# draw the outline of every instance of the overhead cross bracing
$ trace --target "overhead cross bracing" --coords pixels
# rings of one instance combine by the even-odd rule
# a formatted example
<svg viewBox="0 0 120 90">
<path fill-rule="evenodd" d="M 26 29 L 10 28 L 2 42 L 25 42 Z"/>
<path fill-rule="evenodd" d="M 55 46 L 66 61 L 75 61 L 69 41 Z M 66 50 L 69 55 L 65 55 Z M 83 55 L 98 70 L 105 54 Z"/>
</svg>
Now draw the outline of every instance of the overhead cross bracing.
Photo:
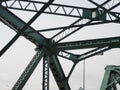
<svg viewBox="0 0 120 90">
<path fill-rule="evenodd" d="M 87 25 L 94 25 L 104 23 L 114 22 L 119 23 L 119 19 L 118 19 L 120 15 L 120 13 L 116 12 L 109 12 L 113 9 L 116 8 L 119 4 L 119 3 L 117 4 L 113 7 L 109 7 L 109 10 L 104 7 L 100 7 L 100 5 L 98 8 L 94 8 L 94 9 L 100 11 L 98 10 L 103 10 L 103 13 L 101 13 L 101 16 L 105 14 L 107 15 L 107 17 L 103 19 L 102 18 L 100 22 L 98 17 L 92 18 L 91 16 L 91 18 L 89 16 L 84 17 L 83 12 L 88 10 L 88 11 L 92 9 L 90 8 L 84 8 L 72 6 L 60 5 L 62 4 L 58 5 L 60 4 L 52 4 L 52 5 L 48 7 L 47 12 L 50 12 L 47 14 L 55 14 L 55 16 L 57 12 L 58 15 L 64 16 L 68 16 L 72 17 L 71 14 L 72 12 L 74 12 L 74 10 L 77 11 L 78 14 L 76 15 L 80 15 L 77 17 L 80 18 L 80 19 L 73 23 L 69 26 L 58 28 L 54 28 L 57 29 L 63 29 L 61 28 L 65 29 L 63 28 L 67 29 L 63 31 L 65 32 L 61 31 L 63 32 L 58 34 L 60 35 L 56 35 L 51 38 L 55 37 L 54 38 L 54 40 L 58 39 L 59 42 L 59 37 L 61 38 L 60 41 L 62 38 L 60 37 L 65 37 L 62 35 L 69 36 L 67 35 L 72 34 L 73 30 L 74 32 L 78 30 L 77 29 L 81 28 Z M 28 1 L 21 0 L 23 1 L 15 1 L 13 2 L 12 0 L 12 4 L 9 6 L 7 5 L 7 1 L 4 5 L 8 8 L 13 9 L 24 10 L 28 10 L 29 12 L 29 6 L 29 5 L 33 4 L 34 8 L 35 9 L 30 10 L 31 11 L 35 11 L 35 12 L 39 11 L 37 9 L 37 5 L 34 3 L 41 4 L 45 4 L 45 2 L 39 2 L 33 1 L 29 1 L 29 4 Z M 26 8 L 23 8 L 22 4 L 20 3 L 25 2 L 26 2 L 26 6 L 23 6 Z M 67 9 L 69 8 L 72 10 L 70 11 L 71 13 L 67 14 Z M 104 3 L 103 4 L 104 6 L 110 2 L 111 2 L 110 0 L 109 2 L 107 1 Z M 52 7 L 56 8 L 55 12 L 54 10 L 53 12 L 52 10 L 51 6 Z M 17 4 L 17 7 L 13 4 L 17 3 L 20 5 L 18 6 Z M 94 22 L 94 20 L 98 20 L 97 22 Z M 70 32 L 68 33 L 66 35 L 66 32 Z M 58 9 L 62 9 L 62 11 L 60 10 Z M 89 19 L 91 19 L 90 22 Z M 75 13 L 72 14 L 73 15 Z"/>
<path fill-rule="evenodd" d="M 35 44 L 39 53 L 37 53 L 35 57 L 40 55 L 40 58 L 33 58 L 31 62 L 36 62 L 34 63 L 29 63 L 29 64 L 22 75 L 21 76 L 16 83 L 13 88 L 13 90 L 19 90 L 20 87 L 22 89 L 29 78 L 30 76 L 29 72 L 31 75 L 39 62 L 37 60 L 43 58 L 44 54 L 48 56 L 50 67 L 52 72 L 59 89 L 62 90 L 71 90 L 71 88 L 69 84 L 69 79 L 75 67 L 78 63 L 78 62 L 87 58 L 91 57 L 109 50 L 113 48 L 119 48 L 120 40 L 118 36 L 114 37 L 110 37 L 95 39 L 88 40 L 72 41 L 74 42 L 70 41 L 63 42 L 66 38 L 72 35 L 76 32 L 87 26 L 99 25 L 107 23 L 112 23 L 119 24 L 120 20 L 120 12 L 115 10 L 115 9 L 119 7 L 120 3 L 120 1 L 118 0 L 108 0 L 101 3 L 98 3 L 94 1 L 90 0 L 87 1 L 94 5 L 94 7 L 92 8 L 86 7 L 82 7 L 71 5 L 54 3 L 53 0 L 48 2 L 39 1 L 27 0 L 4 0 L 1 2 L 0 11 L 0 20 L 16 32 L 17 37 L 13 38 L 0 52 L 1 57 L 2 56 L 12 44 L 16 41 L 19 36 L 23 36 L 24 37 L 28 40 Z M 58 26 L 52 28 L 48 28 L 39 30 L 40 29 L 35 29 L 29 24 L 32 24 L 37 18 L 40 14 L 34 19 L 34 17 L 27 23 L 20 18 L 19 15 L 17 17 L 11 10 L 10 12 L 11 8 L 13 10 L 18 10 L 30 12 L 35 12 L 36 14 L 40 12 L 42 14 L 55 15 L 59 16 L 64 17 L 76 18 L 76 21 L 70 23 L 72 24 L 68 25 Z M 57 56 L 59 56 L 63 58 L 71 60 L 74 63 L 70 71 L 66 77 L 64 73 L 61 65 Z M 93 48 L 93 49 L 82 54 L 75 54 L 71 51 L 71 52 L 66 51 L 68 50 L 74 50 L 85 49 L 88 48 Z M 48 32 L 51 31 L 60 31 L 54 35 L 53 36 L 52 34 L 50 38 L 48 38 L 44 35 L 40 33 L 43 32 Z M 46 7 L 43 9 L 41 8 Z"/>
<path fill-rule="evenodd" d="M 88 17 L 84 17 L 82 14 L 83 10 L 90 10 L 93 8 L 89 8 L 74 6 L 69 5 L 59 4 L 54 3 L 50 5 L 47 10 L 46 10 L 42 13 L 52 14 L 64 16 L 74 17 L 79 18 L 86 18 Z M 12 1 L 7 2 L 9 1 L 4 2 L 3 5 L 4 7 L 12 9 L 23 10 L 27 11 L 38 12 L 38 11 L 40 8 L 39 4 L 40 5 L 42 5 L 46 4 L 46 2 L 36 1 L 30 0 L 32 1 L 22 0 L 16 0 L 14 1 L 10 0 Z M 110 12 L 110 14 L 115 15 L 119 17 L 120 13 L 116 12 Z M 74 11 L 77 11 L 77 13 L 74 13 Z M 33 6 L 33 8 L 30 7 Z M 69 11 L 67 10 L 70 9 Z M 17 2 L 17 6 L 16 4 Z M 60 9 L 62 10 L 59 10 Z"/>
</svg>

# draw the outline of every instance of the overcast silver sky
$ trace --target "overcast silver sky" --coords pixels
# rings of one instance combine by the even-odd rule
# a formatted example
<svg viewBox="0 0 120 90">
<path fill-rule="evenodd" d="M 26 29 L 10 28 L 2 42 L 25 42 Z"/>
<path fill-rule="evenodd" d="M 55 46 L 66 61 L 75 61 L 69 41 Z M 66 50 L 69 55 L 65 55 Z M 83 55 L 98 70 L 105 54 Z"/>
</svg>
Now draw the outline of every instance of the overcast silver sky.
<svg viewBox="0 0 120 90">
<path fill-rule="evenodd" d="M 0 89 L 3 90 L 11 90 L 12 87 L 15 83 L 21 74 L 36 52 L 35 51 L 35 46 L 30 42 L 21 36 L 7 51 L 1 58 L 0 56 Z M 97 55 L 88 59 L 87 58 L 85 62 L 86 64 L 86 79 L 85 84 L 86 90 L 99 90 L 103 78 L 104 72 L 104 68 L 108 65 L 120 65 L 120 49 L 116 48 L 117 49 L 112 49 L 106 52 L 102 55 Z M 80 30 L 64 40 L 65 41 L 67 41 L 72 40 L 70 41 L 80 40 L 93 39 L 98 38 L 111 37 L 120 36 L 120 25 L 111 23 L 111 24 L 98 25 L 85 27 Z M 46 14 L 42 14 L 31 26 L 38 30 L 41 29 L 60 26 L 65 26 L 70 24 L 76 20 L 78 20 L 75 18 L 65 17 L 50 15 Z M 42 90 L 42 60 L 28 81 L 23 90 Z M 83 84 L 83 78 L 82 80 L 83 74 L 83 62 L 79 62 L 76 67 L 69 81 L 71 88 L 71 90 L 78 90 Z M 1 49 L 9 42 L 16 33 L 11 29 L 5 25 L 1 22 L 0 23 L 0 49 Z M 95 6 L 91 4 L 86 0 L 87 1 L 79 0 L 56 0 L 55 3 L 60 3 L 72 5 L 77 5 L 91 7 L 95 7 Z M 28 22 L 29 20 L 35 13 L 31 12 L 16 11 L 10 10 L 14 13 L 20 17 L 25 21 Z M 61 63 L 65 73 L 67 75 L 73 63 L 70 61 L 59 57 L 60 63 Z M 58 90 L 57 86 L 54 79 L 52 75 L 52 73 L 50 73 L 50 90 Z M 83 53 L 86 50 L 75 50 L 74 52 L 77 54 Z M 41 33 L 44 35 L 49 38 L 53 32 L 48 32 L 50 33 Z M 105 0 L 96 0 L 96 2 L 100 3 L 104 1 Z"/>
</svg>

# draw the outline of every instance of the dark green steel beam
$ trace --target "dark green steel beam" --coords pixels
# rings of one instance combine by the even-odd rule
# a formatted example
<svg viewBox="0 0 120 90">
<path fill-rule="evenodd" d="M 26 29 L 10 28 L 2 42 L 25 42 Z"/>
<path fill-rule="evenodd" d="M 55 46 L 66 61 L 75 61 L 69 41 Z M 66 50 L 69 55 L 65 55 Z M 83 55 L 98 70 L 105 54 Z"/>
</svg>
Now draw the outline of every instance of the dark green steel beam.
<svg viewBox="0 0 120 90">
<path fill-rule="evenodd" d="M 110 68 L 106 67 L 105 75 L 104 76 L 100 90 L 108 90 L 106 88 L 109 82 L 110 77 L 111 73 L 110 67 L 108 67 Z M 110 87 L 109 90 L 111 90 Z M 112 68 L 111 67 L 111 69 L 112 69 Z"/>
<path fill-rule="evenodd" d="M 76 25 L 71 26 L 73 25 L 70 26 L 66 26 L 58 27 L 43 29 L 34 31 L 25 32 L 28 33 L 33 33 L 38 32 L 42 32 L 55 31 L 66 29 L 71 29 L 77 27 L 84 26 L 86 24 L 80 24 Z M 100 21 L 87 24 L 86 26 L 96 25 L 110 23 L 118 23 L 119 25 L 120 21 L 118 20 L 113 20 L 107 21 L 108 20 L 104 21 Z"/>
<path fill-rule="evenodd" d="M 60 51 L 56 54 L 59 56 L 66 59 L 73 61 L 73 63 L 79 62 L 78 61 L 78 55 L 65 51 Z"/>
<path fill-rule="evenodd" d="M 107 67 L 106 65 L 104 77 L 102 82 L 100 90 L 118 90 L 116 86 L 116 84 L 120 84 L 120 66 L 110 65 L 108 65 Z"/>
<path fill-rule="evenodd" d="M 45 52 L 45 49 L 43 48 L 39 50 L 38 51 L 31 61 L 30 62 L 22 74 L 13 87 L 12 90 L 22 90 L 22 89 L 28 80 L 35 69 L 39 63 Z"/>
<path fill-rule="evenodd" d="M 58 86 L 59 90 L 71 90 L 69 85 L 68 82 L 68 81 L 64 73 L 60 63 L 57 57 L 58 56 L 51 54 L 53 55 L 49 55 L 49 58 L 50 68 L 52 72 L 56 82 Z"/>
<path fill-rule="evenodd" d="M 44 53 L 43 60 L 43 75 L 42 86 L 42 90 L 49 90 L 49 63 L 48 56 L 45 54 Z"/>
<path fill-rule="evenodd" d="M 13 39 L 0 51 L 0 56 L 3 55 L 4 53 L 23 33 L 36 19 L 40 14 L 42 14 L 45 9 L 49 6 L 54 0 L 49 0 L 48 3 L 45 4 L 37 13 L 38 13 L 33 16 L 33 18 L 30 19 L 30 21 L 24 25 L 23 27 L 20 27 L 20 29 L 19 32 L 14 36 Z M 6 12 L 5 12 L 5 9 L 2 8 L 2 6 L 0 6 L 2 9 L 1 9 L 3 12 L 0 13 L 0 16 L 2 14 L 2 15 L 5 14 Z M 8 17 L 8 14 L 6 14 L 9 19 L 10 17 Z M 20 22 L 15 24 L 19 24 Z M 12 18 L 15 16 L 12 16 Z M 12 21 L 15 19 L 12 19 Z M 4 13 L 2 14 L 2 13 Z M 17 18 L 17 19 L 19 19 Z M 13 14 L 12 14 L 13 15 Z M 3 16 L 4 17 L 4 16 Z M 5 18 L 4 18 L 5 19 Z M 42 43 L 43 43 L 43 42 Z"/>
<path fill-rule="evenodd" d="M 95 39 L 89 40 L 78 41 L 68 42 L 64 42 L 56 44 L 56 47 L 60 50 L 66 50 L 81 49 L 90 48 L 103 47 L 107 46 L 114 47 L 120 47 L 120 37 L 112 37 L 110 38 Z"/>
<path fill-rule="evenodd" d="M 88 17 L 84 17 L 83 14 L 83 10 L 91 10 L 91 8 L 87 8 L 74 6 L 69 5 L 57 4 L 53 3 L 55 4 L 51 4 L 45 12 L 44 10 L 44 13 L 57 15 L 66 16 L 78 18 L 86 18 Z M 4 2 L 3 5 L 5 7 L 11 9 L 22 10 L 27 11 L 38 12 L 38 7 L 39 5 L 43 5 L 47 3 L 45 2 L 35 1 L 21 0 L 17 0 L 13 1 L 10 1 L 12 3 L 9 5 L 8 6 L 7 2 L 10 3 L 8 1 Z M 116 14 L 117 16 L 120 15 L 119 13 L 115 12 L 110 12 L 111 15 L 113 13 Z M 25 4 L 23 6 L 22 3 L 26 3 L 26 7 Z M 30 8 L 31 4 L 33 7 L 34 8 Z M 14 4 L 18 3 L 17 4 L 17 5 Z M 90 19 L 92 18 L 87 18 Z M 75 12 L 77 13 L 74 13 Z"/>
<path fill-rule="evenodd" d="M 59 42 L 61 41 L 67 37 L 78 31 L 79 30 L 80 30 L 87 25 L 93 22 L 94 20 L 98 19 L 99 17 L 111 10 L 114 8 L 110 8 L 108 10 L 102 13 L 100 15 L 94 18 L 94 19 L 88 20 L 86 21 L 84 26 L 80 26 L 81 27 L 73 28 L 73 29 L 64 29 L 55 35 L 50 39 L 55 40 L 55 42 Z M 79 19 L 74 22 L 74 23 L 72 23 L 70 26 L 76 25 L 75 24 L 81 23 L 83 19 Z M 109 2 L 109 0 L 104 2 L 104 3 L 101 4 L 102 7 L 104 5 Z M 96 9 L 98 9 L 98 7 Z M 117 6 L 116 6 L 117 7 Z M 115 7 L 114 7 L 115 8 Z"/>
<path fill-rule="evenodd" d="M 45 12 L 44 10 L 44 13 L 57 15 L 66 16 L 78 18 L 83 18 L 82 13 L 83 9 L 88 10 L 90 9 L 81 7 L 67 5 L 59 4 L 54 4 L 56 3 L 52 4 L 51 4 Z M 2 3 L 5 4 L 3 6 L 10 9 L 22 10 L 27 11 L 38 12 L 39 5 L 43 5 L 47 3 L 45 2 L 37 1 L 23 0 L 14 0 L 16 1 L 11 1 L 11 4 L 9 5 L 7 5 L 7 2 Z M 26 3 L 26 6 L 23 7 L 22 4 L 22 2 Z M 33 4 L 33 8 L 29 8 L 31 4 L 32 6 Z M 14 4 L 18 3 L 20 5 L 17 6 Z M 73 13 L 76 12 L 77 12 L 77 14 Z"/>
<path fill-rule="evenodd" d="M 79 7 L 74 7 L 74 6 L 67 6 L 67 5 L 62 5 L 60 4 L 60 5 L 59 4 L 52 4 L 53 6 L 55 5 L 56 7 L 59 7 L 55 10 L 56 13 L 59 8 L 62 7 L 62 9 L 63 9 L 64 13 L 67 13 L 67 11 L 65 11 L 65 6 L 66 8 L 73 8 L 73 11 L 74 9 L 77 9 L 78 12 L 78 9 L 81 9 L 83 10 L 86 9 L 87 10 L 87 8 L 82 8 L 80 7 L 80 8 Z M 45 4 L 45 2 L 37 2 L 37 1 L 25 1 L 25 0 L 22 0 L 22 2 L 29 2 L 29 3 L 32 3 L 34 7 L 34 10 L 39 11 L 37 10 L 37 7 L 35 3 L 37 3 L 37 4 Z M 17 2 L 17 1 L 13 2 L 13 4 L 12 5 L 10 5 L 10 7 L 15 6 L 13 4 L 15 4 L 15 2 Z M 66 36 L 68 36 L 69 34 L 65 36 L 65 37 L 63 36 L 64 38 L 61 39 L 60 40 L 64 39 Z M 108 3 L 109 1 L 104 2 L 104 4 Z M 50 7 L 49 8 L 52 13 L 53 11 L 52 12 Z M 18 8 L 23 8 L 22 6 Z M 55 37 L 59 34 L 57 34 L 54 37 Z M 87 24 L 86 25 L 89 25 L 90 23 Z M 63 30 L 62 32 L 63 32 L 64 35 L 64 32 L 63 31 L 65 31 Z M 102 5 L 99 5 L 99 6 L 102 6 Z M 106 11 L 106 14 L 108 11 Z M 79 27 L 82 27 L 79 25 Z M 28 8 L 26 7 L 25 9 Z M 90 9 L 88 9 L 89 11 Z M 60 35 L 61 37 L 62 35 Z M 8 7 L 8 6 L 5 6 Z M 59 36 L 57 37 L 58 38 Z M 20 1 L 19 2 L 20 3 Z M 74 31 L 76 31 L 74 30 Z M 113 13 L 112 13 L 113 14 Z M 118 14 L 117 14 L 118 15 Z M 74 26 L 74 25 L 73 25 Z M 69 30 L 70 31 L 70 30 Z M 60 33 L 59 33 L 60 34 Z"/>
<path fill-rule="evenodd" d="M 93 0 L 89 0 L 89 2 L 90 2 L 97 6 L 105 11 L 106 11 L 108 10 L 94 1 Z M 120 17 L 116 14 L 115 13 L 107 12 L 110 14 L 120 21 Z M 120 2 L 118 3 L 114 6 L 111 8 L 113 8 L 120 5 Z"/>
<path fill-rule="evenodd" d="M 18 33 L 21 28 L 22 30 L 22 26 L 23 27 L 27 24 L 25 22 L 11 12 L 5 8 L 1 6 L 0 9 L 0 20 L 8 26 Z M 22 35 L 30 41 L 34 43 L 36 45 L 43 44 L 41 45 L 46 45 L 47 44 L 45 40 L 47 39 L 39 33 L 36 32 L 36 30 L 29 26 L 25 31 L 26 32 L 32 31 L 36 33 L 30 33 L 32 34 L 28 33 L 30 34 L 26 33 L 28 34 L 24 33 Z"/>
<path fill-rule="evenodd" d="M 73 54 L 69 52 L 64 51 L 60 51 L 58 54 L 58 56 L 59 56 L 72 61 L 75 63 L 79 63 L 78 62 L 86 59 L 91 57 L 102 53 L 111 49 L 113 48 L 110 47 L 102 47 L 94 49 L 82 54 Z"/>
<path fill-rule="evenodd" d="M 2 2 L 10 1 L 11 0 L 0 0 L 0 4 Z"/>
</svg>

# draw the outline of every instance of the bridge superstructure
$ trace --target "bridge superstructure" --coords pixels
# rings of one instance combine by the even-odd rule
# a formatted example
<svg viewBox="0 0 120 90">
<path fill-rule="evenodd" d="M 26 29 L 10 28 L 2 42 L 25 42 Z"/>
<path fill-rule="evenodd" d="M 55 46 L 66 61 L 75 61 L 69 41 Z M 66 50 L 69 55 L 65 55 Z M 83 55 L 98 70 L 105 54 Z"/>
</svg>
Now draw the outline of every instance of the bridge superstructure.
<svg viewBox="0 0 120 90">
<path fill-rule="evenodd" d="M 113 11 L 120 6 L 120 1 L 118 0 L 107 0 L 101 3 L 100 4 L 92 0 L 90 0 L 86 1 L 92 3 L 95 7 L 92 8 L 75 6 L 64 4 L 53 3 L 56 1 L 54 0 L 48 0 L 47 2 L 31 0 L 1 0 L 0 3 L 0 18 L 1 22 L 2 22 L 16 32 L 16 34 L 9 42 L 0 52 L 0 56 L 2 56 L 19 37 L 22 36 L 24 37 L 35 45 L 36 45 L 36 49 L 34 49 L 38 52 L 36 54 L 27 66 L 23 73 L 22 74 L 13 87 L 12 90 L 21 90 L 24 86 L 39 63 L 42 58 L 43 58 L 43 90 L 49 90 L 49 68 L 50 68 L 52 72 L 58 87 L 61 90 L 71 90 L 70 86 L 68 82 L 70 77 L 74 70 L 76 65 L 81 61 L 88 58 L 99 54 L 114 48 L 119 48 L 120 46 L 120 38 L 119 36 L 113 37 L 108 37 L 104 38 L 94 39 L 75 41 L 70 41 L 64 42 L 62 41 L 76 32 L 87 26 L 91 26 L 96 25 L 108 23 L 114 23 L 119 24 L 120 22 L 120 12 L 118 11 Z M 66 17 L 76 18 L 76 21 L 72 22 L 71 23 L 70 25 L 66 26 L 56 27 L 39 30 L 34 29 L 31 25 L 42 13 L 52 15 L 57 15 L 61 16 Z M 13 13 L 12 13 L 11 9 L 15 10 L 19 10 L 31 12 L 35 12 L 36 13 L 27 23 L 20 18 L 19 15 L 17 16 Z M 73 65 L 67 77 L 65 74 L 57 56 L 67 59 L 73 62 Z M 90 49 L 91 48 L 93 49 L 81 54 L 75 54 L 71 52 L 68 52 L 68 50 Z M 60 31 L 54 35 L 51 35 L 50 39 L 40 33 L 42 32 L 47 32 L 51 31 Z M 31 7 L 32 4 L 32 9 Z"/>
</svg>

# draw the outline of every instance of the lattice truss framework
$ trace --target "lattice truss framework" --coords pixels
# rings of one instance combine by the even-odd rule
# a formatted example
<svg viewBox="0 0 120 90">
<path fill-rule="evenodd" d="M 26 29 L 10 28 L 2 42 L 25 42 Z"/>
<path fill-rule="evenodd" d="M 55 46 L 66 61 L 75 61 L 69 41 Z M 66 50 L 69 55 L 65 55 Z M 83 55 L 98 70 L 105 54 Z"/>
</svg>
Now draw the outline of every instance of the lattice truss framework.
<svg viewBox="0 0 120 90">
<path fill-rule="evenodd" d="M 120 12 L 118 11 L 113 11 L 120 6 L 120 1 L 118 0 L 106 0 L 100 4 L 92 0 L 88 0 L 88 3 L 89 2 L 95 6 L 94 8 L 90 8 L 75 6 L 61 4 L 57 4 L 53 2 L 55 0 L 49 0 L 48 2 L 29 0 L 1 0 L 0 11 L 0 20 L 15 31 L 16 31 L 16 34 L 10 42 L 0 51 L 0 55 L 2 56 L 11 45 L 21 36 L 25 37 L 28 40 L 35 44 L 37 48 L 36 47 L 37 52 L 36 54 L 26 68 L 16 83 L 13 87 L 12 90 L 21 90 L 31 75 L 41 59 L 45 54 L 47 58 L 48 61 L 49 59 L 49 66 L 52 72 L 59 89 L 62 90 L 71 90 L 71 89 L 68 82 L 71 75 L 74 69 L 78 62 L 90 57 L 91 57 L 100 53 L 102 53 L 113 48 L 119 48 L 120 42 L 120 37 L 111 37 L 96 39 L 91 40 L 73 41 L 62 42 L 62 39 L 63 40 L 71 35 L 76 32 L 87 26 L 95 25 L 107 23 L 120 23 Z M 34 28 L 30 26 L 42 13 L 52 15 L 57 15 L 65 17 L 77 18 L 77 20 L 73 22 L 71 22 L 71 24 L 67 26 L 56 27 L 39 30 L 35 30 Z M 11 12 L 10 9 L 20 10 L 25 11 L 32 12 L 36 12 L 36 13 L 27 23 Z M 73 62 L 73 65 L 68 75 L 66 77 L 60 64 L 57 56 L 67 59 Z M 92 48 L 92 50 L 86 52 L 80 55 L 69 52 L 66 50 L 72 50 L 85 49 Z M 40 33 L 44 32 L 48 32 L 51 31 L 60 31 L 54 35 L 51 35 L 51 38 L 48 39 L 48 38 Z"/>
</svg>

